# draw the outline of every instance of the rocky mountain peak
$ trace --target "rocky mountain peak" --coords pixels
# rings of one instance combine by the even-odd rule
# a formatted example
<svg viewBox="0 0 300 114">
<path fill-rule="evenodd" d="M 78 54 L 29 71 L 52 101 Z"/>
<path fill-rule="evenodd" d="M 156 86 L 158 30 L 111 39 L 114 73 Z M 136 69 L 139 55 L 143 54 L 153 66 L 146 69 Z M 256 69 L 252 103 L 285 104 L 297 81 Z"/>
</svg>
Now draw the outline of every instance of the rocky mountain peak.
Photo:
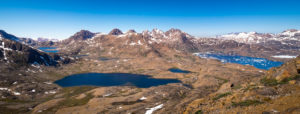
<svg viewBox="0 0 300 114">
<path fill-rule="evenodd" d="M 165 33 L 161 30 L 154 28 L 156 29 L 154 29 L 150 32 L 147 33 L 151 34 L 149 35 L 155 38 L 164 38 L 165 37 Z"/>
<path fill-rule="evenodd" d="M 152 33 L 155 34 L 163 34 L 165 33 L 161 30 L 156 28 L 152 30 Z"/>
<path fill-rule="evenodd" d="M 82 30 L 76 33 L 72 36 L 71 35 L 70 39 L 79 40 L 85 40 L 91 38 L 96 34 L 94 33 L 93 33 L 87 30 Z"/>
<path fill-rule="evenodd" d="M 172 28 L 166 32 L 175 33 L 176 32 L 183 33 L 180 29 Z"/>
<path fill-rule="evenodd" d="M 128 29 L 127 33 L 135 33 L 137 32 L 133 29 L 129 30 Z"/>
<path fill-rule="evenodd" d="M 109 32 L 109 35 L 120 35 L 124 33 L 119 29 L 116 28 L 112 30 Z"/>
<path fill-rule="evenodd" d="M 283 31 L 285 32 L 297 32 L 299 30 L 295 29 L 289 29 L 287 30 Z"/>
<path fill-rule="evenodd" d="M 183 34 L 183 32 L 179 29 L 171 28 L 170 30 L 166 31 L 165 35 L 166 34 L 168 36 L 177 36 Z"/>
</svg>

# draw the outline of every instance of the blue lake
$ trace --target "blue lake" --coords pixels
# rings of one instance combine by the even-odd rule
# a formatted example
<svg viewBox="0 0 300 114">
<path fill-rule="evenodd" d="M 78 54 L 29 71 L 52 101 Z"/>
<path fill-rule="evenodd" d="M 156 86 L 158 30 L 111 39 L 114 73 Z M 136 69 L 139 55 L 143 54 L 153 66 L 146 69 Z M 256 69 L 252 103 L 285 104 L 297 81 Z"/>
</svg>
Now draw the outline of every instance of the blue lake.
<svg viewBox="0 0 300 114">
<path fill-rule="evenodd" d="M 172 68 L 167 70 L 171 71 L 169 72 L 178 73 L 190 73 L 190 71 L 178 69 L 179 68 Z"/>
<path fill-rule="evenodd" d="M 282 62 L 277 61 L 273 61 L 263 58 L 258 58 L 245 56 L 233 55 L 214 54 L 203 53 L 198 53 L 197 55 L 202 58 L 206 58 L 215 59 L 219 60 L 224 63 L 235 63 L 245 65 L 250 65 L 260 69 L 268 70 L 273 67 L 277 67 L 282 65 L 284 63 Z"/>
<path fill-rule="evenodd" d="M 57 47 L 39 47 L 37 48 L 45 52 L 52 53 L 56 53 L 60 51 L 56 49 L 58 48 Z"/>
<path fill-rule="evenodd" d="M 164 85 L 170 83 L 181 83 L 181 81 L 176 79 L 155 79 L 148 75 L 133 74 L 125 73 L 86 73 L 82 74 L 76 74 L 65 77 L 59 80 L 55 81 L 55 83 L 63 87 L 82 86 L 130 86 L 135 86 L 141 88 L 148 88 L 154 86 Z"/>
</svg>

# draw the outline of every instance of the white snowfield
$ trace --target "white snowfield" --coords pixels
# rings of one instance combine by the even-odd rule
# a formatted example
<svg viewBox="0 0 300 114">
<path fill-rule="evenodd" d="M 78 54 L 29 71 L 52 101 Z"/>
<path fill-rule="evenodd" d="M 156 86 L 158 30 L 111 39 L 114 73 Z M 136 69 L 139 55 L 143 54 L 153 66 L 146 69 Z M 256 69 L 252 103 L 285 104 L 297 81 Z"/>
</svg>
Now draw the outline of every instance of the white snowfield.
<svg viewBox="0 0 300 114">
<path fill-rule="evenodd" d="M 234 33 L 223 35 L 218 36 L 218 38 L 228 40 L 233 40 L 242 43 L 261 43 L 272 40 L 276 41 L 280 41 L 293 40 L 300 41 L 300 30 L 287 30 L 285 31 L 277 34 L 269 33 L 264 33 L 250 32 L 246 32 Z M 286 42 L 282 42 L 283 44 Z"/>
<path fill-rule="evenodd" d="M 138 100 L 146 100 L 147 98 L 143 96 L 144 97 L 142 97 Z"/>
<path fill-rule="evenodd" d="M 12 91 L 8 88 L 6 88 L 0 87 L 0 90 L 3 91 Z"/>
<path fill-rule="evenodd" d="M 152 108 L 149 108 L 146 112 L 145 114 L 151 114 L 155 111 L 162 108 L 163 106 L 163 104 L 161 104 Z"/>
<path fill-rule="evenodd" d="M 279 58 L 292 59 L 297 57 L 298 56 L 286 55 L 276 55 L 271 57 L 275 58 Z"/>
<path fill-rule="evenodd" d="M 18 92 L 13 92 L 13 94 L 17 96 L 22 94 Z"/>
</svg>

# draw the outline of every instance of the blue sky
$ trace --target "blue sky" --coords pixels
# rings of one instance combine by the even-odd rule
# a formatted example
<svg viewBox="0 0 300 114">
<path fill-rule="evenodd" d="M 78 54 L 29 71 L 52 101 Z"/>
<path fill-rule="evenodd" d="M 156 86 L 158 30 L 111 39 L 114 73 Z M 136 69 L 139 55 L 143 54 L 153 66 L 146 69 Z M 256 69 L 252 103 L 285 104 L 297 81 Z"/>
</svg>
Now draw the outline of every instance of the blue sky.
<svg viewBox="0 0 300 114">
<path fill-rule="evenodd" d="M 124 32 L 130 29 L 134 29 L 139 32 L 156 28 L 161 29 L 165 31 L 171 28 L 177 28 L 196 36 L 211 36 L 234 32 L 243 32 L 251 31 L 277 33 L 290 28 L 300 29 L 300 15 L 299 0 L 0 0 L 0 28 L 19 37 L 28 37 L 35 38 L 39 37 L 54 38 L 66 38 L 78 31 L 84 29 L 94 32 L 103 32 L 107 33 L 114 28 L 119 28 Z"/>
</svg>

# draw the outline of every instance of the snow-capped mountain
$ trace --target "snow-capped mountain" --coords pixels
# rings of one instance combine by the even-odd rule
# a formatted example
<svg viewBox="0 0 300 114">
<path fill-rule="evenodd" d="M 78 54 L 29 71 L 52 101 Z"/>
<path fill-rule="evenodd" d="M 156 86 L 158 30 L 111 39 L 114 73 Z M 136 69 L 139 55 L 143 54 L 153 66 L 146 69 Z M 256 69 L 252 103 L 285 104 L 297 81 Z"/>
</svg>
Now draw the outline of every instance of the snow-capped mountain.
<svg viewBox="0 0 300 114">
<path fill-rule="evenodd" d="M 295 29 L 290 29 L 288 30 L 287 30 L 277 34 L 267 33 L 248 32 L 234 33 L 218 36 L 217 37 L 221 39 L 229 40 L 233 40 L 238 42 L 241 43 L 246 43 L 250 44 L 257 43 L 265 43 L 271 41 L 281 41 L 284 45 L 285 43 L 285 42 L 293 40 L 294 41 L 299 41 L 300 43 L 300 31 Z"/>
<path fill-rule="evenodd" d="M 254 32 L 243 32 L 239 33 L 234 33 L 225 35 L 217 36 L 220 38 L 227 40 L 232 40 L 242 43 L 257 43 L 264 42 L 265 39 L 266 41 L 266 39 L 274 37 L 274 35 L 272 34 L 266 34 Z"/>
<path fill-rule="evenodd" d="M 44 38 L 37 38 L 37 41 L 40 42 L 50 42 L 48 41 L 54 42 L 58 42 L 59 40 L 58 39 L 54 39 Z"/>
<path fill-rule="evenodd" d="M 20 40 L 20 38 L 11 36 L 8 38 L 16 39 L 22 42 L 26 41 L 26 44 L 33 46 L 55 46 L 63 52 L 73 55 L 82 54 L 89 54 L 94 53 L 94 55 L 105 54 L 105 53 L 112 56 L 113 53 L 120 55 L 121 54 L 146 55 L 150 53 L 161 56 L 164 51 L 168 51 L 197 52 L 221 52 L 225 54 L 236 54 L 245 56 L 262 57 L 268 58 L 273 56 L 282 55 L 299 55 L 300 45 L 299 31 L 293 29 L 284 31 L 284 32 L 276 34 L 250 32 L 234 33 L 220 36 L 216 38 L 197 38 L 189 34 L 178 29 L 171 29 L 165 32 L 158 29 L 148 30 L 138 33 L 134 30 L 130 30 L 126 32 L 123 32 L 119 29 L 113 29 L 107 34 L 99 32 L 98 33 L 94 33 L 87 30 L 82 30 L 78 32 L 66 39 L 58 42 L 46 43 L 48 42 L 39 42 L 32 40 Z"/>
<path fill-rule="evenodd" d="M 281 32 L 283 33 L 277 34 L 281 37 L 295 37 L 299 38 L 300 36 L 300 30 L 292 29 L 290 29 L 288 30 Z"/>
</svg>

